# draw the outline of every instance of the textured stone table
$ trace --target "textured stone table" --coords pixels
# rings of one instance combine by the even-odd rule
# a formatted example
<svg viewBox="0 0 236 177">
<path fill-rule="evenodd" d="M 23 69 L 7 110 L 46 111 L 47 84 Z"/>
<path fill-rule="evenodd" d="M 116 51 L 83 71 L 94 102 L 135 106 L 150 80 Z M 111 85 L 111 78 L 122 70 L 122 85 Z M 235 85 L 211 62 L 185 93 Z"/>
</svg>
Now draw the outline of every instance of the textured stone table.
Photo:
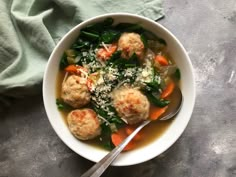
<svg viewBox="0 0 236 177">
<path fill-rule="evenodd" d="M 173 32 L 182 42 L 189 54 L 195 69 L 196 78 L 197 94 L 196 103 L 191 120 L 186 130 L 181 137 L 170 149 L 160 156 L 142 164 L 126 167 L 110 167 L 103 176 L 108 177 L 202 177 L 231 177 L 236 176 L 236 75 L 236 0 L 221 1 L 213 0 L 204 1 L 182 0 L 165 0 L 165 9 L 166 17 L 159 22 L 165 26 Z M 12 106 L 2 113 L 0 117 L 0 177 L 77 177 L 94 164 L 86 160 L 73 152 L 65 146 L 55 133 L 50 125 L 45 112 L 41 95 L 36 96 L 15 101 Z"/>
</svg>

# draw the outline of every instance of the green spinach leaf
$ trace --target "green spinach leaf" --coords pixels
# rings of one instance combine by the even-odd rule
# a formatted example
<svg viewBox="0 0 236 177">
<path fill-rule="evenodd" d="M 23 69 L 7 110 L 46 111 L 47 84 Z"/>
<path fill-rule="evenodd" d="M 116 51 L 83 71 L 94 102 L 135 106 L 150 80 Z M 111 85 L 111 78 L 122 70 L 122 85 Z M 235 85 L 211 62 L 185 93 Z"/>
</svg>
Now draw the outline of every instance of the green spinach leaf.
<svg viewBox="0 0 236 177">
<path fill-rule="evenodd" d="M 111 26 L 112 25 L 114 21 L 113 18 L 107 18 L 103 21 L 103 25 L 107 27 Z"/>
<path fill-rule="evenodd" d="M 100 41 L 104 42 L 105 43 L 111 43 L 117 40 L 119 37 L 121 33 L 117 31 L 113 30 L 107 30 L 109 31 L 105 31 L 102 33 Z"/>
<path fill-rule="evenodd" d="M 156 106 L 160 107 L 164 107 L 168 105 L 170 102 L 169 100 L 161 99 L 156 98 L 151 92 L 146 92 L 145 94 L 150 102 Z"/>
<path fill-rule="evenodd" d="M 144 34 L 141 34 L 141 39 L 143 43 L 145 48 L 147 48 L 148 47 L 147 38 Z"/>
<path fill-rule="evenodd" d="M 62 70 L 68 66 L 69 65 L 66 54 L 64 53 L 60 61 L 59 68 Z"/>
<path fill-rule="evenodd" d="M 99 35 L 94 33 L 83 31 L 81 31 L 80 36 L 81 37 L 90 41 L 95 42 L 93 41 L 98 41 L 99 39 Z"/>
<path fill-rule="evenodd" d="M 123 23 L 119 23 L 119 24 L 115 26 L 115 30 L 116 29 L 122 32 L 135 32 L 140 34 L 144 32 L 145 31 L 142 26 L 139 25 L 139 24 Z"/>
<path fill-rule="evenodd" d="M 174 75 L 179 81 L 181 78 L 181 74 L 179 68 L 177 68 L 174 74 Z"/>
<path fill-rule="evenodd" d="M 56 99 L 56 104 L 58 109 L 61 110 L 72 110 L 73 108 L 69 105 L 65 103 L 62 99 Z"/>
<path fill-rule="evenodd" d="M 76 42 L 76 43 L 72 45 L 72 49 L 78 50 L 85 49 L 89 49 L 91 44 L 90 42 L 86 40 L 82 40 L 80 37 Z"/>
</svg>

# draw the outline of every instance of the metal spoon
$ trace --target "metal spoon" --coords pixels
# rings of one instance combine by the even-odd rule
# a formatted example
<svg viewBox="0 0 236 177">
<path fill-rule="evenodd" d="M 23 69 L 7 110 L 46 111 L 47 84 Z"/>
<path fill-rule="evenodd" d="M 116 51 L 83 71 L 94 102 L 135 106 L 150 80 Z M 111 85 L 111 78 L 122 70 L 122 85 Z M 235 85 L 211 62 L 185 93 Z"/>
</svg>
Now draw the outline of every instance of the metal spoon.
<svg viewBox="0 0 236 177">
<path fill-rule="evenodd" d="M 116 158 L 125 147 L 141 129 L 151 122 L 151 120 L 146 120 L 136 128 L 134 132 L 127 137 L 124 141 L 110 152 L 103 158 L 97 163 L 93 166 L 86 172 L 80 177 L 100 177 L 101 175 Z M 173 118 L 179 111 L 182 105 L 183 99 L 182 94 L 179 88 L 177 86 L 171 96 L 169 96 L 175 98 L 171 100 L 173 100 L 169 105 L 167 110 L 166 113 L 163 114 L 159 120 L 167 120 Z"/>
</svg>

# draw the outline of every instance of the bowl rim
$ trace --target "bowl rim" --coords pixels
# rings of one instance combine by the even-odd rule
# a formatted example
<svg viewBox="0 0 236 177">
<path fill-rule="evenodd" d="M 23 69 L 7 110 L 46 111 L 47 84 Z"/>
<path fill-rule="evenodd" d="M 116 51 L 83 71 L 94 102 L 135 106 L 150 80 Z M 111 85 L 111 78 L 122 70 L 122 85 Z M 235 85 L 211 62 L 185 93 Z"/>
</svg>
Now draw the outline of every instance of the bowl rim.
<svg viewBox="0 0 236 177">
<path fill-rule="evenodd" d="M 160 152 L 160 153 L 150 157 L 147 157 L 143 160 L 136 161 L 131 163 L 125 163 L 121 164 L 117 163 L 113 163 L 112 165 L 117 166 L 126 166 L 133 165 L 148 161 L 149 160 L 163 153 L 167 150 L 178 140 L 185 130 L 191 118 L 195 103 L 196 97 L 196 88 L 194 71 L 190 58 L 187 53 L 184 47 L 180 41 L 166 28 L 162 25 L 157 22 L 146 17 L 135 14 L 119 12 L 115 13 L 109 13 L 101 15 L 96 16 L 88 19 L 78 24 L 66 33 L 57 44 L 54 48 L 50 56 L 46 66 L 43 78 L 43 85 L 42 89 L 43 95 L 43 100 L 46 113 L 49 121 L 54 130 L 61 140 L 72 150 L 79 155 L 91 161 L 96 162 L 98 162 L 92 158 L 87 157 L 86 155 L 79 152 L 75 147 L 71 146 L 70 145 L 70 144 L 63 136 L 59 131 L 52 119 L 50 113 L 49 107 L 47 103 L 46 96 L 47 98 L 46 81 L 45 77 L 46 78 L 49 72 L 49 64 L 52 60 L 54 56 L 56 53 L 58 47 L 61 46 L 65 39 L 72 33 L 85 24 L 90 22 L 91 21 L 98 20 L 102 18 L 118 16 L 123 16 L 136 18 L 142 20 L 147 21 L 153 25 L 158 27 L 165 31 L 177 44 L 181 49 L 187 60 L 186 62 L 188 63 L 192 80 L 193 81 L 192 90 L 193 95 L 192 96 L 192 102 L 190 108 L 190 112 L 188 118 L 188 119 L 182 129 L 178 132 L 178 136 L 176 136 L 174 140 L 169 143 L 165 149 Z"/>
</svg>

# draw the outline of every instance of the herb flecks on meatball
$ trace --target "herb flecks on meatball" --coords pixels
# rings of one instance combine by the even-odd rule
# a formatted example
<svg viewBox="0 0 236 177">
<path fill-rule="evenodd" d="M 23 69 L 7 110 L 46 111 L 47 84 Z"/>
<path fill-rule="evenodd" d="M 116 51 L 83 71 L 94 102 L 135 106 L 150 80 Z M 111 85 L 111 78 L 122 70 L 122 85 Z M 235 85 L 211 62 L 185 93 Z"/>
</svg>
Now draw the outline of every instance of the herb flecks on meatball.
<svg viewBox="0 0 236 177">
<path fill-rule="evenodd" d="M 92 139 L 100 135 L 101 133 L 101 129 L 99 120 L 95 112 L 91 109 L 77 109 L 70 112 L 67 117 L 67 121 L 69 129 L 73 135 L 77 138 L 81 140 L 87 140 Z"/>
<path fill-rule="evenodd" d="M 118 44 L 118 50 L 121 50 L 122 52 L 121 56 L 126 59 L 128 59 L 135 53 L 138 57 L 138 58 L 142 60 L 144 55 L 144 45 L 139 34 L 135 33 L 123 33 L 119 39 Z"/>
<path fill-rule="evenodd" d="M 147 119 L 149 114 L 150 103 L 149 102 L 146 96 L 142 94 L 139 90 L 132 88 L 126 88 L 124 87 L 114 91 L 113 96 L 113 103 L 116 110 L 121 118 L 129 124 L 135 124 Z"/>
</svg>

